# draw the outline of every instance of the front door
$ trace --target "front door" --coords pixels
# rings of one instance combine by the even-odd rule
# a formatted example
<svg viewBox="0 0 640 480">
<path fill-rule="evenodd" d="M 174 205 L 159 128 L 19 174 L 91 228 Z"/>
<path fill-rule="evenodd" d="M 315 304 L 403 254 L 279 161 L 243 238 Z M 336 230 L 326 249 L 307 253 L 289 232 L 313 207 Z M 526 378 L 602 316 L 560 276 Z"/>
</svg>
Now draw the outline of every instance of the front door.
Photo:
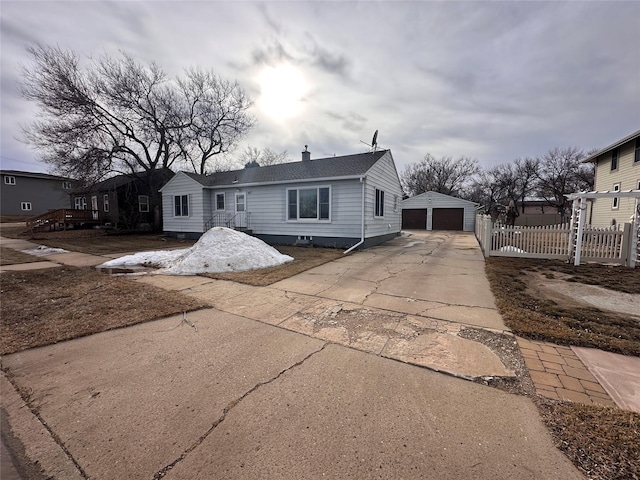
<svg viewBox="0 0 640 480">
<path fill-rule="evenodd" d="M 99 215 L 98 208 L 98 203 L 97 196 L 92 196 L 91 199 L 91 204 L 92 214 L 93 220 L 98 220 L 98 213 Z"/>
<path fill-rule="evenodd" d="M 247 228 L 246 209 L 246 197 L 245 193 L 235 193 L 235 227 L 243 228 Z"/>
</svg>

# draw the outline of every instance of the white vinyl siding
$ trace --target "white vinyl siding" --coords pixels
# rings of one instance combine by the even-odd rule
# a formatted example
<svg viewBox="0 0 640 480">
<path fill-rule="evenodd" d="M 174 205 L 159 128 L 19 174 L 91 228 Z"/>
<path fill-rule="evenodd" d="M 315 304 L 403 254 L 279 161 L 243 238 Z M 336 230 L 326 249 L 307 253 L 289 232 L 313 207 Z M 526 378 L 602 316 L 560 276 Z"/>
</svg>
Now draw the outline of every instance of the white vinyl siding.
<svg viewBox="0 0 640 480">
<path fill-rule="evenodd" d="M 395 195 L 402 196 L 402 190 L 395 166 L 390 152 L 385 152 L 387 153 L 370 168 L 366 175 L 365 196 L 365 238 L 369 238 L 401 232 L 401 210 L 395 211 L 386 203 L 383 217 L 378 217 L 375 215 L 376 197 L 376 189 L 384 192 L 384 201 L 387 203 L 389 198 L 393 199 Z"/>
<path fill-rule="evenodd" d="M 204 224 L 210 217 L 204 218 L 205 207 L 204 202 L 204 194 L 210 192 L 203 190 L 201 185 L 182 172 L 179 172 L 161 189 L 162 199 L 163 225 L 164 231 L 171 232 L 191 232 L 202 233 L 204 230 Z M 175 196 L 181 196 L 188 195 L 189 216 L 175 216 Z M 206 208 L 210 210 L 210 201 Z"/>
</svg>

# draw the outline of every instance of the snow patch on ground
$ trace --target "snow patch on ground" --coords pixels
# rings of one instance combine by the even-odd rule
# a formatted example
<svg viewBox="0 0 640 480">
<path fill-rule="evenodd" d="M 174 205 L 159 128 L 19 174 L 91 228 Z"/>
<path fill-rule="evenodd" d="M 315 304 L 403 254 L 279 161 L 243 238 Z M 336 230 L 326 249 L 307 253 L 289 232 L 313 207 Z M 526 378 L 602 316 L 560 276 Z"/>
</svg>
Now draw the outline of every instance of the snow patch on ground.
<svg viewBox="0 0 640 480">
<path fill-rule="evenodd" d="M 500 251 L 503 252 L 522 253 L 527 253 L 527 252 L 514 246 L 508 245 L 509 246 L 504 246 L 500 248 Z"/>
<path fill-rule="evenodd" d="M 30 249 L 22 250 L 22 252 L 28 254 L 36 256 L 44 256 L 63 253 L 69 253 L 68 251 L 60 248 L 55 248 L 49 247 L 42 245 L 38 246 L 38 247 Z"/>
<path fill-rule="evenodd" d="M 145 252 L 125 256 L 102 264 L 98 268 L 109 267 L 130 267 L 136 265 L 160 267 L 155 273 L 173 275 L 192 275 L 203 273 L 238 272 L 280 265 L 294 259 L 290 256 L 284 255 L 262 241 L 247 234 L 223 227 L 215 227 L 207 231 L 191 248 L 178 250 Z"/>
</svg>

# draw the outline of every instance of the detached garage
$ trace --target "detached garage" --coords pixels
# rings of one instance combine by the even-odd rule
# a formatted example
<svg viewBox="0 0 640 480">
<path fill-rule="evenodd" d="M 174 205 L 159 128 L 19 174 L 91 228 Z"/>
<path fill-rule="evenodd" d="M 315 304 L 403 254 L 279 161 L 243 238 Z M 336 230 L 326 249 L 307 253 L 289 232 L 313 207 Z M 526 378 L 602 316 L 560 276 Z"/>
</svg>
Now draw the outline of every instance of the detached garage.
<svg viewBox="0 0 640 480">
<path fill-rule="evenodd" d="M 443 230 L 474 231 L 475 215 L 477 204 L 466 200 L 430 191 L 417 196 L 401 201 L 402 215 L 402 229 L 410 229 Z"/>
</svg>

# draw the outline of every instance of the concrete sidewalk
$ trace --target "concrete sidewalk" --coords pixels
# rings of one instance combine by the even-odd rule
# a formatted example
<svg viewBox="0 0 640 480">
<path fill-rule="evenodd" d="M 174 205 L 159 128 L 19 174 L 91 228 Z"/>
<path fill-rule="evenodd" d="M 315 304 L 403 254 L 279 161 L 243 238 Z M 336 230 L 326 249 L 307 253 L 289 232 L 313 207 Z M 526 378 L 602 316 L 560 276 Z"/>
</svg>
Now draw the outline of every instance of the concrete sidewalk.
<svg viewBox="0 0 640 480">
<path fill-rule="evenodd" d="M 39 417 L 29 416 L 25 404 L 10 385 L 3 383 L 3 403 L 16 436 L 27 439 L 24 450 L 55 478 L 213 478 L 278 478 L 287 479 L 344 478 L 407 478 L 578 479 L 583 477 L 554 445 L 530 399 L 333 344 L 270 325 L 211 309 L 188 314 L 194 329 L 177 316 L 11 355 L 3 358 L 3 366 L 9 373 L 13 386 L 29 393 L 27 407 Z"/>
</svg>

